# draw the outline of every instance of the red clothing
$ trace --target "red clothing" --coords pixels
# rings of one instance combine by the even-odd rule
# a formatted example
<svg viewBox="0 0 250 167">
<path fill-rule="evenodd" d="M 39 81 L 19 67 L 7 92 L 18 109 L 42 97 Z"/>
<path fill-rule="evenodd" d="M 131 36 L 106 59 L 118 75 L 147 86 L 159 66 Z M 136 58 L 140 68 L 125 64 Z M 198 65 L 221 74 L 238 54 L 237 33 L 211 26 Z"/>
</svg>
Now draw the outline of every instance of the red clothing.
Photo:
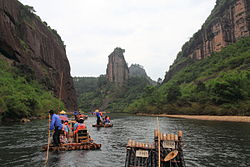
<svg viewBox="0 0 250 167">
<path fill-rule="evenodd" d="M 78 133 L 79 130 L 83 130 L 86 129 L 86 125 L 83 123 L 79 123 L 75 131 L 74 132 L 74 133 Z"/>
</svg>

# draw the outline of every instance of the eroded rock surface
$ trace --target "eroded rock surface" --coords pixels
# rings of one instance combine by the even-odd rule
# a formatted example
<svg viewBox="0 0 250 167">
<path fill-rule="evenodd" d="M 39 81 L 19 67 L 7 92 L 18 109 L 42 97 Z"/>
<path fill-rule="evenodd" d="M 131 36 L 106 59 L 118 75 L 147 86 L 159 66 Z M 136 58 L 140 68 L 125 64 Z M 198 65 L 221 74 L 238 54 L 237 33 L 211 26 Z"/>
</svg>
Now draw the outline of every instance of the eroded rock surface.
<svg viewBox="0 0 250 167">
<path fill-rule="evenodd" d="M 123 53 L 125 52 L 125 50 L 120 48 L 115 48 L 113 52 L 109 55 L 109 61 L 107 67 L 106 74 L 107 78 L 111 83 L 115 83 L 118 86 L 123 86 L 127 84 L 129 76 L 129 70 L 126 61 L 125 61 Z"/>
<path fill-rule="evenodd" d="M 70 68 L 66 53 L 64 44 L 59 35 L 44 22 L 42 22 L 40 18 L 33 13 L 32 9 L 27 6 L 25 6 L 16 0 L 0 0 L 0 52 L 11 61 L 13 65 L 20 65 L 31 70 L 38 81 L 44 85 L 49 90 L 54 92 L 55 96 L 59 97 L 60 91 L 61 79 L 63 74 L 61 97 L 67 108 L 72 110 L 77 108 L 76 97 L 72 78 L 70 74 Z"/>
</svg>

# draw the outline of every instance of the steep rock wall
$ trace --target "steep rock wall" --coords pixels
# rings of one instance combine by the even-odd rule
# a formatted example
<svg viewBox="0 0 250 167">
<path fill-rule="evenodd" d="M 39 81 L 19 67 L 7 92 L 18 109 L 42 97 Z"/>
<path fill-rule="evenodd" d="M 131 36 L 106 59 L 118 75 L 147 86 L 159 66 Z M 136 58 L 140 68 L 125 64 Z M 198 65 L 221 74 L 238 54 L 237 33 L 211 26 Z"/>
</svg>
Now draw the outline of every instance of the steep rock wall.
<svg viewBox="0 0 250 167">
<path fill-rule="evenodd" d="M 204 24 L 202 28 L 191 40 L 191 47 L 186 49 L 184 48 L 183 52 L 185 53 L 184 57 L 187 56 L 194 59 L 202 59 L 207 57 L 211 55 L 211 53 L 220 51 L 221 49 L 230 44 L 235 42 L 242 37 L 246 37 L 250 35 L 250 16 L 249 11 L 250 5 L 249 7 L 250 2 L 247 0 L 235 0 L 230 3 L 226 4 L 218 10 L 218 14 L 213 16 Z"/>
<path fill-rule="evenodd" d="M 174 63 L 170 68 L 170 70 L 166 73 L 165 77 L 164 82 L 166 82 L 171 79 L 173 75 L 181 69 L 189 64 L 190 60 L 186 63 L 185 61 L 181 62 L 181 58 L 190 58 L 196 60 L 202 59 L 211 56 L 212 53 L 221 51 L 221 49 L 232 43 L 236 42 L 239 38 L 250 36 L 250 0 L 217 0 L 217 3 L 211 14 L 206 21 L 200 30 L 196 33 L 193 36 L 190 40 L 183 45 L 182 50 L 177 56 L 177 58 Z"/>
<path fill-rule="evenodd" d="M 61 94 L 62 99 L 68 109 L 72 110 L 77 108 L 75 91 L 73 85 L 73 81 L 70 72 L 70 66 L 66 54 L 65 47 L 60 37 L 56 32 L 41 21 L 39 17 L 32 13 L 32 10 L 24 6 L 16 0 L 0 0 L 0 52 L 6 57 L 15 65 L 21 65 L 31 69 L 34 73 L 34 76 L 49 90 L 54 92 L 55 96 L 59 97 L 60 91 L 61 79 L 63 74 Z"/>
<path fill-rule="evenodd" d="M 109 60 L 106 71 L 106 76 L 109 81 L 116 84 L 118 86 L 122 86 L 126 85 L 129 77 L 129 72 L 127 64 L 124 58 L 123 52 L 124 54 L 125 50 L 120 48 L 115 48 L 113 52 L 109 55 Z"/>
</svg>

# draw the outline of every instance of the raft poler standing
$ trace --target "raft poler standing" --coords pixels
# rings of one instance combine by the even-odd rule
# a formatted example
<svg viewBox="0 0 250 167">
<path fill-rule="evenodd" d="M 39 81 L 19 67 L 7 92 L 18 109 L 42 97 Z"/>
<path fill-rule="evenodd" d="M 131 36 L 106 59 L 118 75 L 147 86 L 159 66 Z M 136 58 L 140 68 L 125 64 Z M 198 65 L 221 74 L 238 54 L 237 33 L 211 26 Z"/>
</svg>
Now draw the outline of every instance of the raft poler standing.
<svg viewBox="0 0 250 167">
<path fill-rule="evenodd" d="M 101 121 L 102 117 L 102 114 L 97 108 L 94 113 L 96 115 L 97 119 L 97 125 L 101 125 L 99 124 L 103 121 Z"/>
<path fill-rule="evenodd" d="M 55 114 L 53 110 L 50 110 L 49 112 L 51 116 L 50 130 L 53 130 L 54 128 L 53 138 L 53 142 L 54 146 L 59 146 L 60 142 L 60 133 L 62 129 L 62 125 L 61 120 L 59 116 Z"/>
</svg>

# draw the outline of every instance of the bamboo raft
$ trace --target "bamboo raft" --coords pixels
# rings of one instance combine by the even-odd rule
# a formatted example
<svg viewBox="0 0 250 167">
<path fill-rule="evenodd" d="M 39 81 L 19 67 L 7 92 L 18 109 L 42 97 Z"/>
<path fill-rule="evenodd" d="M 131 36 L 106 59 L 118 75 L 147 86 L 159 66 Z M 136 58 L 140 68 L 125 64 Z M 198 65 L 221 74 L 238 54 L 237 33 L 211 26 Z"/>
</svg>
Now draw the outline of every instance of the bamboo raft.
<svg viewBox="0 0 250 167">
<path fill-rule="evenodd" d="M 96 125 L 98 124 L 93 124 L 92 127 L 103 127 L 108 128 L 109 127 L 113 127 L 113 124 L 104 124 Z"/>
<path fill-rule="evenodd" d="M 93 140 L 90 136 L 87 130 L 88 129 L 82 129 L 84 130 L 80 130 L 74 135 L 72 131 L 70 131 L 69 138 L 69 143 L 60 144 L 57 148 L 57 146 L 53 146 L 53 144 L 47 145 L 42 146 L 43 151 L 47 151 L 49 148 L 49 151 L 63 151 L 80 150 L 96 150 L 101 148 L 101 144 L 97 144 L 93 142 Z M 76 122 L 77 121 L 69 121 L 69 122 L 70 130 Z M 64 134 L 59 134 L 62 135 Z"/>
<path fill-rule="evenodd" d="M 79 150 L 94 150 L 99 149 L 101 148 L 101 144 L 91 143 L 70 143 L 66 144 L 62 144 L 58 147 L 56 147 L 51 144 L 50 143 L 49 151 L 64 151 Z M 43 151 L 47 151 L 47 145 L 45 145 L 42 147 Z"/>
<path fill-rule="evenodd" d="M 160 165 L 160 167 L 185 167 L 185 163 L 183 153 L 182 131 L 178 131 L 178 135 L 172 134 L 164 134 L 159 131 L 160 130 L 155 130 L 154 133 L 154 142 L 153 144 L 147 143 L 142 143 L 130 140 L 129 140 L 126 148 L 127 148 L 125 167 L 155 167 Z M 159 162 L 159 156 L 160 158 L 160 163 Z M 160 143 L 160 145 L 157 144 Z M 157 140 L 159 139 L 160 141 Z M 160 151 L 160 156 L 159 154 Z"/>
</svg>

